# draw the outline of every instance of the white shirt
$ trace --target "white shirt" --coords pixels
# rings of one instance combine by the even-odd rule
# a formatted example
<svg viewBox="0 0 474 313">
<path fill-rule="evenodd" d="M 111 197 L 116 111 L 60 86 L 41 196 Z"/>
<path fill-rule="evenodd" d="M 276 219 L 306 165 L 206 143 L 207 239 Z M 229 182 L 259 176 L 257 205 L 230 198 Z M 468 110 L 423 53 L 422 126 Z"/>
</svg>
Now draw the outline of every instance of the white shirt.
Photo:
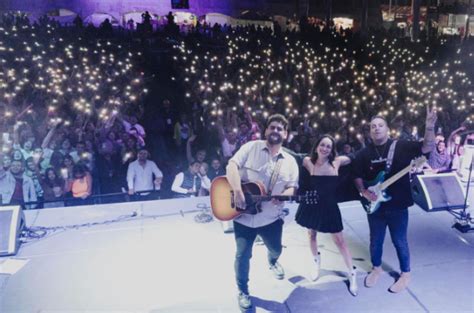
<svg viewBox="0 0 474 313">
<path fill-rule="evenodd" d="M 148 160 L 146 161 L 145 166 L 141 166 L 137 160 L 130 163 L 128 167 L 127 176 L 128 189 L 133 189 L 136 193 L 137 191 L 154 190 L 160 190 L 160 186 L 155 186 L 153 179 L 153 173 L 156 178 L 163 177 L 163 174 L 157 166 L 155 162 Z"/>
<path fill-rule="evenodd" d="M 172 191 L 175 192 L 183 194 L 188 194 L 188 189 L 182 188 L 181 186 L 184 180 L 184 172 L 181 172 L 176 175 L 171 188 Z M 193 182 L 193 189 L 197 192 L 196 180 L 196 176 L 195 175 Z"/>
<path fill-rule="evenodd" d="M 242 182 L 251 182 L 260 181 L 268 190 L 273 171 L 278 159 L 281 158 L 281 165 L 277 179 L 271 193 L 273 195 L 279 195 L 285 190 L 293 187 L 298 188 L 299 169 L 296 160 L 292 156 L 281 149 L 273 158 L 264 140 L 256 140 L 245 143 L 229 161 L 237 164 Z M 272 223 L 278 219 L 283 217 L 282 211 L 283 207 L 283 202 L 278 205 L 274 205 L 271 201 L 262 202 L 262 212 L 255 215 L 243 214 L 237 217 L 235 221 L 249 227 L 255 228 L 264 226 Z"/>
<path fill-rule="evenodd" d="M 224 158 L 228 158 L 232 157 L 232 156 L 235 151 L 237 146 L 237 142 L 233 144 L 230 144 L 226 137 L 222 142 L 221 144 L 222 148 L 222 153 Z"/>
<path fill-rule="evenodd" d="M 4 171 L 0 176 L 0 204 L 9 204 L 14 193 L 16 185 L 16 180 L 14 176 L 8 171 Z M 25 174 L 22 175 L 23 183 L 23 202 L 37 202 L 37 197 L 36 193 L 32 179 Z M 27 209 L 32 209 L 36 207 L 36 203 L 31 205 L 26 205 Z"/>
<path fill-rule="evenodd" d="M 122 122 L 126 132 L 129 133 L 131 128 L 133 127 L 137 129 L 137 132 L 142 138 L 145 137 L 146 134 L 144 129 L 141 125 L 137 123 L 133 125 L 127 121 L 123 120 L 123 122 Z"/>
<path fill-rule="evenodd" d="M 201 180 L 201 187 L 206 190 L 209 191 L 209 190 L 211 186 L 211 182 L 208 176 L 206 175 L 204 176 L 200 176 Z"/>
</svg>

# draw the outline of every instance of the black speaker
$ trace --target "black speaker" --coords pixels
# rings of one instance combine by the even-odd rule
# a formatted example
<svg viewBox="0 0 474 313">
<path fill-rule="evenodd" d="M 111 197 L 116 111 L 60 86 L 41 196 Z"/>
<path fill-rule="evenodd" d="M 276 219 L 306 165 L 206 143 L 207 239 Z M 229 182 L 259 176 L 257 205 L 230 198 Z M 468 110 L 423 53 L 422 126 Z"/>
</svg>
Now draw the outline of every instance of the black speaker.
<svg viewBox="0 0 474 313">
<path fill-rule="evenodd" d="M 23 225 L 23 214 L 20 206 L 4 206 L 0 208 L 0 256 L 13 255 L 17 253 L 20 243 L 19 238 L 21 230 L 21 225 Z"/>
<path fill-rule="evenodd" d="M 411 183 L 412 191 L 412 195 L 415 203 L 419 205 L 424 210 L 430 212 L 451 209 L 461 209 L 464 207 L 465 193 L 462 185 L 458 177 L 455 173 L 444 173 L 440 174 L 435 174 L 419 175 L 415 176 Z"/>
</svg>

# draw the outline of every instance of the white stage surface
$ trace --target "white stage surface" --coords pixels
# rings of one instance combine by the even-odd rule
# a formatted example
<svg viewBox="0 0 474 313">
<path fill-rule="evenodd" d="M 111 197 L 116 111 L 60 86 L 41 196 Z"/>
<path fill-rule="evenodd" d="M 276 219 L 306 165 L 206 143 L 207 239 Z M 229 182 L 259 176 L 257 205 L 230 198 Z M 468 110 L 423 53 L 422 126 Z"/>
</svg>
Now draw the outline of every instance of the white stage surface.
<svg viewBox="0 0 474 313">
<path fill-rule="evenodd" d="M 27 227 L 58 227 L 78 225 L 74 228 L 57 228 L 44 238 L 23 244 L 16 256 L 0 258 L 0 262 L 22 259 L 27 263 L 13 275 L 0 274 L 0 312 L 54 313 L 139 312 L 240 312 L 237 303 L 233 264 L 235 249 L 233 234 L 224 234 L 220 222 L 197 223 L 194 218 L 200 211 L 198 204 L 209 206 L 209 198 L 169 200 L 26 211 Z M 254 246 L 249 285 L 254 304 L 252 311 L 261 312 L 474 312 L 474 233 L 462 234 L 451 228 L 454 218 L 446 211 L 428 213 L 415 206 L 410 209 L 409 235 L 412 255 L 412 281 L 408 290 L 398 294 L 391 294 L 386 290 L 394 281 L 389 272 L 398 270 L 398 262 L 388 234 L 384 252 L 384 267 L 387 272 L 373 289 L 363 287 L 364 274 L 371 269 L 368 248 L 369 234 L 366 216 L 358 202 L 341 203 L 345 236 L 359 271 L 359 297 L 353 297 L 349 294 L 344 274 L 345 268 L 343 261 L 329 235 L 320 235 L 319 243 L 322 256 L 322 276 L 316 283 L 308 279 L 313 262 L 308 248 L 306 231 L 294 222 L 295 204 L 287 204 L 291 214 L 285 220 L 283 242 L 285 247 L 280 262 L 285 267 L 286 277 L 281 281 L 274 280 L 266 265 L 266 247 Z"/>
</svg>

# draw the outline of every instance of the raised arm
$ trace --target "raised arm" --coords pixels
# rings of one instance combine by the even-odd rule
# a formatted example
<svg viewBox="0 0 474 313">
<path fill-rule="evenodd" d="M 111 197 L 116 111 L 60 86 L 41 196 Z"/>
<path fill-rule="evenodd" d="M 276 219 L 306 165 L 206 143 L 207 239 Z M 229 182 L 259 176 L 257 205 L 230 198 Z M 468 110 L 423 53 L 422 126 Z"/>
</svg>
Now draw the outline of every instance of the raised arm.
<svg viewBox="0 0 474 313">
<path fill-rule="evenodd" d="M 52 126 L 52 127 L 48 132 L 43 141 L 41 145 L 41 147 L 43 150 L 47 148 L 49 145 L 59 124 L 60 123 L 57 123 Z"/>
<path fill-rule="evenodd" d="M 216 124 L 216 125 L 219 141 L 222 143 L 225 139 L 225 132 L 224 128 L 222 124 L 222 119 L 220 118 L 218 118 Z"/>
<path fill-rule="evenodd" d="M 351 159 L 347 156 L 344 156 L 340 155 L 342 156 L 337 156 L 336 158 L 336 162 L 338 162 L 339 166 L 343 166 L 347 165 L 351 163 Z"/>
<path fill-rule="evenodd" d="M 191 135 L 193 136 L 189 137 L 186 143 L 186 154 L 188 162 L 191 163 L 193 160 L 194 159 L 192 155 L 192 151 L 191 146 L 195 139 L 196 139 L 196 135 Z"/>
<path fill-rule="evenodd" d="M 462 131 L 466 130 L 466 127 L 464 126 L 462 126 L 458 128 L 451 132 L 451 133 L 448 138 L 448 144 L 452 141 L 454 136 L 458 133 Z"/>
<path fill-rule="evenodd" d="M 435 134 L 434 130 L 436 121 L 437 119 L 436 109 L 434 108 L 430 109 L 428 105 L 427 107 L 426 119 L 425 126 L 425 131 L 422 149 L 422 153 L 428 153 L 432 151 L 433 151 L 435 144 Z"/>
<path fill-rule="evenodd" d="M 20 128 L 21 122 L 18 122 L 14 124 L 13 129 L 13 144 L 16 145 L 20 145 L 19 126 Z"/>
</svg>

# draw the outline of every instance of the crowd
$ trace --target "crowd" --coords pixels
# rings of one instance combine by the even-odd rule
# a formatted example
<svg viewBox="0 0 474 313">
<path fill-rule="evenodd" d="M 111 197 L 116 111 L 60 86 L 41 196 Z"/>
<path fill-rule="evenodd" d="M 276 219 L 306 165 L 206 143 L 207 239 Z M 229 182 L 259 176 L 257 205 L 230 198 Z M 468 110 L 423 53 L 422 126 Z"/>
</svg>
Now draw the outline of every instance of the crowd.
<svg viewBox="0 0 474 313">
<path fill-rule="evenodd" d="M 350 30 L 302 23 L 299 31 L 282 31 L 276 24 L 273 30 L 251 27 L 197 25 L 187 33 L 180 33 L 170 17 L 169 24 L 156 31 L 146 27 L 115 30 L 106 24 L 97 29 L 76 20 L 73 26 L 62 26 L 44 17 L 32 24 L 25 16 L 4 16 L 0 24 L 0 125 L 2 152 L 0 171 L 0 191 L 3 203 L 35 202 L 29 207 L 46 207 L 142 199 L 207 195 L 212 178 L 224 174 L 225 163 L 243 143 L 262 137 L 264 121 L 272 113 L 283 113 L 290 121 L 287 147 L 297 153 L 308 153 L 319 135 L 330 133 L 337 139 L 338 154 L 350 154 L 369 143 L 368 119 L 379 114 L 391 122 L 391 136 L 419 141 L 418 126 L 427 105 L 438 110 L 437 149 L 429 157 L 429 166 L 434 172 L 458 170 L 465 142 L 472 139 L 474 95 L 472 85 L 474 52 L 471 36 L 462 42 L 459 37 L 436 37 L 413 42 L 390 31 L 371 30 L 366 37 Z"/>
</svg>

